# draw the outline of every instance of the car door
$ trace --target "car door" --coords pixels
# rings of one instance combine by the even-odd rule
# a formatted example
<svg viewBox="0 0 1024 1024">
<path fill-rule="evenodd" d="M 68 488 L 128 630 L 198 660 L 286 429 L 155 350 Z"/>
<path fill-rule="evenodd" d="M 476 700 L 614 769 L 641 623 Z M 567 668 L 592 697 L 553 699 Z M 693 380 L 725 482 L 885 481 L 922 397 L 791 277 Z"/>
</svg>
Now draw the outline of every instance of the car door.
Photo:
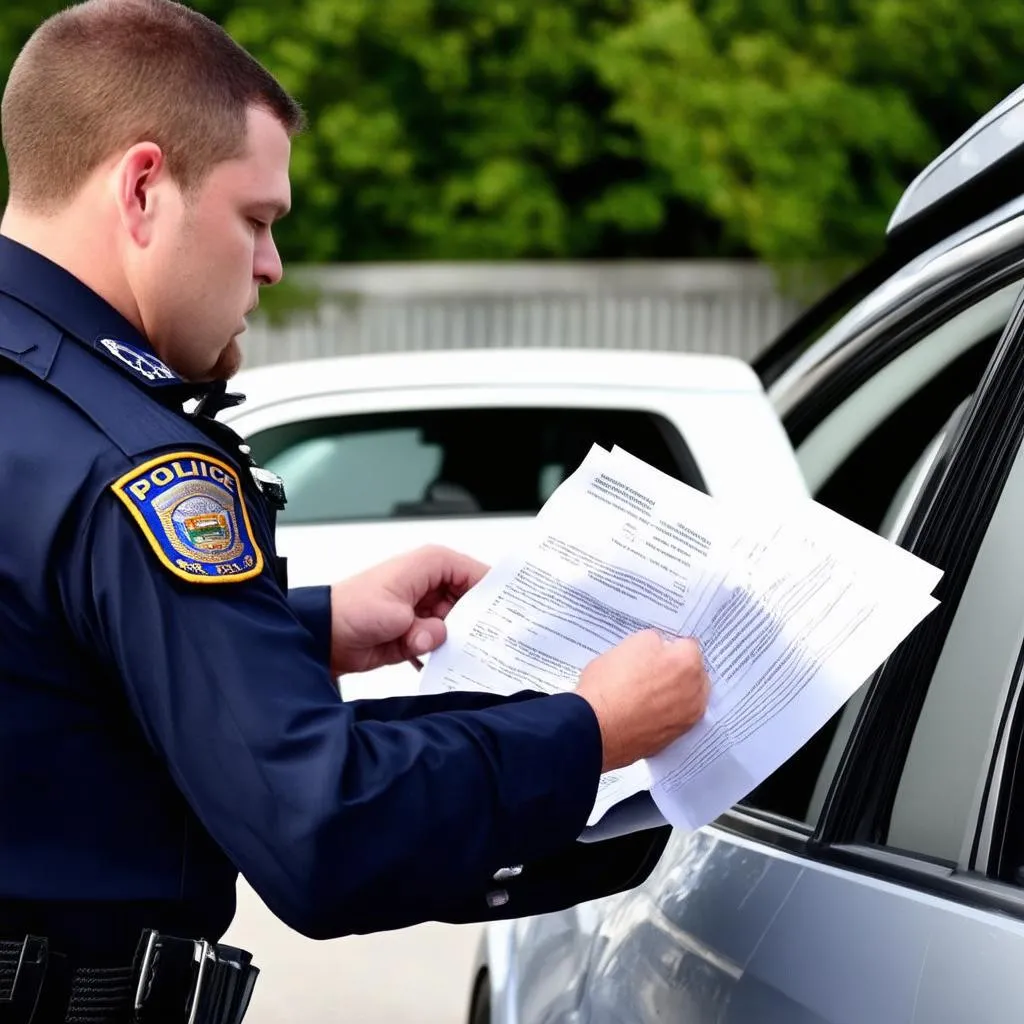
<svg viewBox="0 0 1024 1024">
<path fill-rule="evenodd" d="M 902 532 L 905 545 L 946 571 L 937 593 L 942 603 L 856 697 L 850 739 L 832 732 L 801 765 L 803 802 L 792 798 L 781 812 L 764 791 L 698 833 L 675 835 L 654 874 L 642 887 L 606 904 L 589 942 L 587 978 L 572 1017 L 522 1016 L 523 1024 L 559 1019 L 601 1024 L 621 1021 L 758 1022 L 949 1024 L 965 1021 L 1017 1021 L 1024 999 L 1024 776 L 1020 757 L 1024 723 L 1024 551 L 1019 529 L 1024 507 L 1024 309 L 1018 306 L 979 389 L 943 442 Z M 837 743 L 842 756 L 828 756 Z"/>
</svg>

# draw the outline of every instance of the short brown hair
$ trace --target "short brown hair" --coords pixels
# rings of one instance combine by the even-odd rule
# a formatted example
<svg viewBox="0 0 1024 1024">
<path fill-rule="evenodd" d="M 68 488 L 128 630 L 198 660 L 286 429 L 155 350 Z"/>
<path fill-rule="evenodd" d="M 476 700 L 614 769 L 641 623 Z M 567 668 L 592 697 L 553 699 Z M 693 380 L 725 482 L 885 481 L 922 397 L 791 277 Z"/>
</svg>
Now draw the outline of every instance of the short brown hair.
<svg viewBox="0 0 1024 1024">
<path fill-rule="evenodd" d="M 248 108 L 261 105 L 275 115 L 291 135 L 303 129 L 303 112 L 272 75 L 211 19 L 173 0 L 86 0 L 47 19 L 38 27 L 15 61 L 0 104 L 0 128 L 8 165 L 11 198 L 24 208 L 51 212 L 71 200 L 94 170 L 107 158 L 142 141 L 156 142 L 163 150 L 168 170 L 182 189 L 194 188 L 216 164 L 244 153 Z"/>
</svg>

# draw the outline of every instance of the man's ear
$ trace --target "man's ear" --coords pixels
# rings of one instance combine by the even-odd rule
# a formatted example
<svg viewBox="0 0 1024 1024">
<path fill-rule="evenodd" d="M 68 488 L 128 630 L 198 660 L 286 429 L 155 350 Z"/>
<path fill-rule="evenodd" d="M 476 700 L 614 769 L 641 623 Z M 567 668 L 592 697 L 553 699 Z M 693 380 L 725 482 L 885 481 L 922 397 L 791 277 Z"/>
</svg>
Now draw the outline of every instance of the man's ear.
<svg viewBox="0 0 1024 1024">
<path fill-rule="evenodd" d="M 159 188 L 166 183 L 167 176 L 166 165 L 163 152 L 157 144 L 150 142 L 138 143 L 126 151 L 114 168 L 114 183 L 115 196 L 121 221 L 135 243 L 141 247 L 148 245 L 152 237 L 153 225 L 159 204 Z"/>
</svg>

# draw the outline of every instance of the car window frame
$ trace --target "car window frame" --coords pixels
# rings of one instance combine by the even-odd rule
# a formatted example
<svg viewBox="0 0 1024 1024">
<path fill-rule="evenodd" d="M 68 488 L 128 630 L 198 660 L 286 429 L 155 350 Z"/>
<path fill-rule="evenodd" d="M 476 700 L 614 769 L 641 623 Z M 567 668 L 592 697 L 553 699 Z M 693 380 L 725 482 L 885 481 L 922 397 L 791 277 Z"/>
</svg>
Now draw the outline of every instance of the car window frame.
<svg viewBox="0 0 1024 1024">
<path fill-rule="evenodd" d="M 1020 885 L 1024 884 L 1024 874 L 1019 863 L 1012 879 L 1006 877 L 1010 874 L 1008 845 L 1010 825 L 1019 833 L 1018 840 L 1024 840 L 1024 799 L 1017 808 L 1012 805 L 1024 794 L 1024 643 L 1022 643 L 1015 665 L 1011 685 L 1011 692 L 998 727 L 993 758 L 982 795 L 982 806 L 978 817 L 971 850 L 971 863 L 991 878 Z"/>
<path fill-rule="evenodd" d="M 847 344 L 828 357 L 815 372 L 814 387 L 781 413 L 783 426 L 794 448 L 798 449 L 819 424 L 867 381 L 908 349 L 958 314 L 1002 288 L 1024 279 L 1024 240 L 1018 240 L 1013 248 L 996 252 L 978 264 L 942 279 L 913 299 L 888 309 Z M 1018 228 L 1024 233 L 1023 215 Z"/>
<path fill-rule="evenodd" d="M 975 396 L 958 425 L 947 438 L 932 475 L 905 527 L 900 542 L 915 554 L 946 569 L 936 592 L 942 603 L 876 673 L 808 847 L 817 859 L 884 877 L 976 905 L 1024 917 L 1024 890 L 988 875 L 989 864 L 979 859 L 976 838 L 991 804 L 1001 795 L 989 784 L 964 832 L 965 852 L 954 866 L 882 846 L 884 831 L 924 699 L 983 540 L 1016 458 L 1024 455 L 1024 404 L 1016 400 L 1024 385 L 1024 300 L 1021 296 Z M 1019 699 L 1019 679 L 1009 689 L 991 747 L 988 775 L 992 775 L 1010 709 Z M 1021 658 L 1014 670 L 1020 675 Z"/>
<path fill-rule="evenodd" d="M 1024 246 L 1018 259 L 1010 263 L 999 263 L 999 271 L 987 278 L 974 277 L 970 290 L 957 301 L 949 292 L 958 286 L 952 282 L 941 288 L 933 288 L 931 294 L 934 305 L 915 305 L 913 315 L 890 310 L 887 315 L 893 326 L 888 335 L 890 352 L 874 351 L 873 363 L 875 373 L 883 371 L 912 347 L 915 342 L 931 338 L 943 325 L 978 302 L 983 301 L 1014 282 L 1022 285 L 1021 291 L 1011 308 L 1008 325 L 1024 295 Z M 912 502 L 901 518 L 903 532 L 920 505 L 930 501 L 945 469 L 946 461 L 941 454 L 949 448 L 956 430 L 947 433 L 939 449 L 930 460 L 930 472 L 915 488 Z M 801 821 L 743 803 L 737 807 L 744 828 L 748 827 L 747 817 L 751 815 L 758 820 L 771 822 L 787 844 L 791 844 L 791 833 L 810 837 L 821 817 L 810 823 Z M 855 386 L 847 393 L 845 389 L 834 391 L 840 404 L 848 400 L 851 394 L 872 379 L 858 372 Z M 988 373 L 1009 327 L 1003 331 L 988 364 Z M 864 700 L 849 735 L 852 740 L 857 721 L 864 712 Z M 850 343 L 860 352 L 866 346 L 859 339 Z M 835 374 L 846 372 L 842 364 L 837 362 Z M 839 771 L 838 766 L 828 784 L 830 790 Z M 823 409 L 820 423 L 832 412 Z M 932 375 L 921 387 L 926 387 L 936 377 Z M 1017 227 L 1024 231 L 1024 215 Z M 956 427 L 962 426 L 965 418 L 962 414 Z M 889 538 L 900 543 L 902 535 Z M 899 325 L 905 330 L 905 336 L 898 333 Z M 972 397 L 966 403 L 968 408 L 974 402 Z M 973 394 L 976 399 L 981 385 Z M 869 323 L 864 330 L 872 330 Z"/>
<path fill-rule="evenodd" d="M 822 346 L 830 356 L 832 348 L 844 346 L 848 340 L 835 336 L 834 329 L 840 329 L 851 316 L 856 318 L 875 297 L 886 290 L 914 284 L 915 277 L 928 278 L 948 254 L 994 240 L 996 249 L 1005 250 L 1010 247 L 1002 239 L 1013 235 L 1024 210 L 1024 200 L 1016 186 L 1008 191 L 1006 200 L 982 193 L 984 200 L 981 204 L 969 198 L 959 211 L 955 208 L 927 218 L 912 231 L 900 230 L 888 234 L 883 247 L 874 257 L 854 271 L 809 307 L 774 339 L 751 363 L 766 390 L 775 389 L 783 379 L 801 371 L 795 368 L 797 363 L 815 362 L 814 349 Z M 870 317 L 852 327 L 852 334 L 861 334 L 871 321 Z M 896 298 L 899 304 L 912 297 L 901 292 Z"/>
<path fill-rule="evenodd" d="M 941 606 L 921 624 L 876 673 L 850 745 L 847 751 L 816 832 L 821 842 L 880 841 L 882 808 L 891 808 L 891 799 L 906 750 L 895 756 L 891 721 L 885 718 L 890 706 L 899 706 L 901 739 L 909 740 L 923 699 L 985 535 L 1024 436 L 1024 410 L 1006 402 L 1024 382 L 1024 352 L 1015 351 L 1024 333 L 1024 299 L 1021 295 L 980 384 L 959 423 L 947 437 L 932 473 L 937 486 L 923 488 L 898 540 L 901 545 L 945 572 L 935 591 Z M 855 773 L 877 760 L 887 762 L 886 795 L 859 796 Z M 883 733 L 889 740 L 877 758 L 870 756 L 866 746 Z"/>
<path fill-rule="evenodd" d="M 873 432 L 939 380 L 945 372 L 966 359 L 980 356 L 980 346 L 993 346 L 1002 331 L 1024 286 L 1024 260 L 1019 274 L 995 288 L 981 290 L 986 294 L 975 294 L 972 302 L 966 304 L 942 318 L 935 316 L 933 329 L 922 332 L 918 330 L 920 320 L 912 320 L 913 344 L 898 340 L 899 352 L 891 351 L 831 409 L 823 414 L 816 424 L 795 448 L 798 461 L 807 476 L 808 449 L 812 446 L 833 450 L 833 460 L 826 470 L 816 469 L 817 477 L 808 476 L 808 485 L 815 494 L 853 457 Z M 835 439 L 821 433 L 834 417 L 857 411 L 857 402 L 863 403 L 865 392 L 878 392 L 882 380 L 897 374 L 895 382 L 889 381 L 886 390 L 897 393 L 900 397 L 886 396 L 892 403 L 881 413 L 875 407 L 867 426 L 860 418 L 852 431 L 856 440 L 839 442 L 848 445 L 837 460 L 834 455 Z M 959 318 L 968 317 L 986 303 L 994 304 L 995 298 L 1005 291 L 1009 295 L 1016 289 L 1017 294 L 999 301 L 1006 302 L 1007 320 L 992 315 L 992 327 L 979 334 L 981 323 L 974 322 L 971 343 L 961 346 L 962 339 L 953 328 Z M 912 367 L 912 374 L 902 378 L 896 373 L 905 362 Z M 925 354 L 918 357 L 923 345 Z"/>
</svg>

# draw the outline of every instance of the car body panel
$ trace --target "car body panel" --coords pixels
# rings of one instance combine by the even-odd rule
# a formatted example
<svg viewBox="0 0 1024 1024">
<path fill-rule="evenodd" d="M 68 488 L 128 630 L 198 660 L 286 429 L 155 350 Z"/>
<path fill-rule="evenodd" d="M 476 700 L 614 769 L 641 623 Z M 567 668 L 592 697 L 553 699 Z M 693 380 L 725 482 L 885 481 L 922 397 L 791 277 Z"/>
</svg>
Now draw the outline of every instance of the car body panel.
<svg viewBox="0 0 1024 1024">
<path fill-rule="evenodd" d="M 618 1024 L 623 1021 L 752 1022 L 799 1024 L 960 1024 L 967 1020 L 1012 1021 L 1019 1019 L 1019 970 L 1007 970 L 1024 956 L 1024 922 L 974 909 L 889 882 L 796 857 L 711 827 L 692 834 L 675 836 L 649 882 L 622 896 L 604 919 L 599 940 L 591 943 L 586 1003 L 579 1024 Z M 558 1019 L 523 1014 L 521 1020 L 537 1024 Z M 531 950 L 520 969 L 522 978 L 530 977 Z"/>
</svg>

